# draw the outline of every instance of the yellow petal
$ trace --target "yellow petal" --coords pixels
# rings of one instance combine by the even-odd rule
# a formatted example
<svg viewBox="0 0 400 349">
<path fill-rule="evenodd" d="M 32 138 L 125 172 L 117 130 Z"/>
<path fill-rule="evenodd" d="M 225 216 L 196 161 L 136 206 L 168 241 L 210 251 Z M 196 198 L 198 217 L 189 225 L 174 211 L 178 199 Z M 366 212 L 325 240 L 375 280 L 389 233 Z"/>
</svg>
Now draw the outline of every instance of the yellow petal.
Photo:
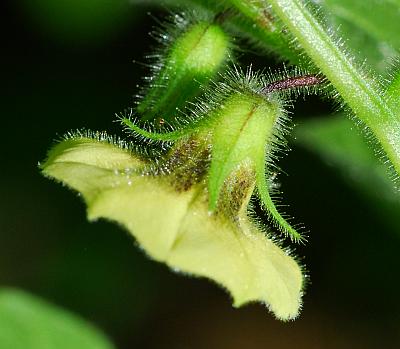
<svg viewBox="0 0 400 349">
<path fill-rule="evenodd" d="M 188 190 L 178 192 L 171 186 L 167 176 L 157 176 L 141 175 L 139 170 L 143 163 L 129 151 L 99 140 L 82 139 L 63 141 L 53 149 L 48 160 L 43 166 L 44 174 L 66 184 L 81 193 L 87 203 L 89 219 L 106 218 L 121 224 L 132 234 L 151 258 L 165 263 L 173 269 L 199 276 L 206 277 L 225 287 L 233 297 L 235 307 L 254 300 L 265 303 L 279 319 L 286 320 L 296 317 L 300 309 L 303 278 L 300 268 L 293 258 L 273 242 L 245 216 L 232 219 L 222 214 L 209 215 L 207 190 L 204 183 L 196 184 Z"/>
</svg>

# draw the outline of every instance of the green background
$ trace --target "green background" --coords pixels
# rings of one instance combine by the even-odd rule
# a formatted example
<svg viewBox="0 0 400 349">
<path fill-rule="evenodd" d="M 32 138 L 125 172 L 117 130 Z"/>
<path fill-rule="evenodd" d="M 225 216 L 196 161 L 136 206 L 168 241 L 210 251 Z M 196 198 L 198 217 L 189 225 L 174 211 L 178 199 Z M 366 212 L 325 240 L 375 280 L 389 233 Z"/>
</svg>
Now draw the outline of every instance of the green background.
<svg viewBox="0 0 400 349">
<path fill-rule="evenodd" d="M 131 105 L 143 76 L 149 73 L 148 67 L 131 61 L 147 62 L 144 57 L 156 43 L 147 34 L 157 22 L 147 14 L 148 8 L 117 1 L 110 5 L 110 1 L 88 2 L 89 10 L 83 11 L 80 2 L 57 2 L 37 0 L 14 2 L 2 9 L 2 24 L 5 37 L 2 46 L 3 71 L 0 203 L 0 284 L 24 289 L 78 314 L 103 330 L 119 348 L 397 348 L 400 343 L 399 260 L 400 234 L 398 210 L 392 210 L 388 220 L 385 205 L 336 170 L 334 161 L 324 161 L 308 148 L 293 141 L 292 150 L 280 163 L 287 175 L 281 175 L 283 202 L 290 205 L 286 210 L 310 230 L 308 245 L 296 248 L 309 271 L 311 280 L 304 298 L 304 308 L 299 319 L 289 323 L 278 322 L 260 305 L 250 305 L 240 309 L 232 309 L 228 295 L 212 283 L 172 273 L 164 266 L 149 260 L 122 228 L 103 221 L 91 224 L 86 221 L 84 204 L 75 194 L 43 178 L 37 167 L 54 141 L 71 129 L 87 128 L 122 135 L 113 115 Z M 315 97 L 297 101 L 293 119 L 299 127 L 311 118 L 325 119 L 334 106 Z M 274 67 L 275 63 L 257 55 L 250 49 L 241 54 L 240 60 L 246 64 L 252 62 L 256 68 Z M 152 8 L 152 15 L 160 19 L 167 12 Z M 64 6 L 78 6 L 70 11 Z"/>
</svg>

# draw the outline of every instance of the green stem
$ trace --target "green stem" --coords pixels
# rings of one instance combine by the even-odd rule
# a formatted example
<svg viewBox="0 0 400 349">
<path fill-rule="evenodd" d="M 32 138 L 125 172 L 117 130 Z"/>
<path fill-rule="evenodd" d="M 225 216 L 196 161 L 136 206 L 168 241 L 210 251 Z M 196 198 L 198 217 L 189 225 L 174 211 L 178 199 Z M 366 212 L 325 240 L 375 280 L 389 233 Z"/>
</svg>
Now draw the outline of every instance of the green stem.
<svg viewBox="0 0 400 349">
<path fill-rule="evenodd" d="M 261 42 L 280 58 L 286 60 L 291 64 L 300 64 L 305 65 L 307 64 L 302 57 L 298 48 L 289 43 L 290 38 L 282 33 L 282 27 L 280 23 L 276 23 L 273 18 L 268 16 L 269 11 L 267 11 L 264 5 L 264 0 L 253 0 L 248 3 L 246 1 L 238 0 L 229 0 L 228 3 L 242 15 L 242 20 L 236 20 L 236 25 L 243 31 L 248 33 L 250 37 Z"/>
<path fill-rule="evenodd" d="M 373 80 L 367 77 L 352 61 L 341 48 L 339 43 L 323 27 L 301 0 L 269 0 L 269 3 L 276 14 L 288 28 L 314 63 L 330 81 L 358 118 L 367 125 L 381 145 L 399 175 L 400 173 L 400 121 L 397 113 L 388 106 L 381 90 Z M 251 8 L 250 1 L 246 0 L 247 7 Z"/>
</svg>

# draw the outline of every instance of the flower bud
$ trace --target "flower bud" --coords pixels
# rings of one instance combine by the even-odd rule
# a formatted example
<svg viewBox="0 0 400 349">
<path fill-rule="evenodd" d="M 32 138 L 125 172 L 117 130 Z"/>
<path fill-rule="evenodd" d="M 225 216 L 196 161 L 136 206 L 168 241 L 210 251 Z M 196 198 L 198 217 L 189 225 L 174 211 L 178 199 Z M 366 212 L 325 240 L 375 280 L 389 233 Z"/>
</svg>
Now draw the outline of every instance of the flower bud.
<svg viewBox="0 0 400 349">
<path fill-rule="evenodd" d="M 211 150 L 210 167 L 207 172 L 207 178 L 209 197 L 209 212 L 215 211 L 219 205 L 221 189 L 231 174 L 239 168 L 245 168 L 255 182 L 258 195 L 273 224 L 285 234 L 295 241 L 301 240 L 302 236 L 283 216 L 277 209 L 271 197 L 273 189 L 268 178 L 269 170 L 273 165 L 276 151 L 285 144 L 284 137 L 286 130 L 285 125 L 287 117 L 279 94 L 265 93 L 265 87 L 270 85 L 263 78 L 249 70 L 246 74 L 239 72 L 230 72 L 225 77 L 225 81 L 214 85 L 206 95 L 203 102 L 199 104 L 198 111 L 193 111 L 194 117 L 189 117 L 190 123 L 183 129 L 179 129 L 169 133 L 153 133 L 142 130 L 130 120 L 123 118 L 123 123 L 134 132 L 143 137 L 161 141 L 176 141 L 188 136 L 195 136 L 200 140 L 207 141 Z"/>
<path fill-rule="evenodd" d="M 301 268 L 290 254 L 271 239 L 267 231 L 261 229 L 248 215 L 247 206 L 254 187 L 254 175 L 247 167 L 241 165 L 229 174 L 222 188 L 218 208 L 213 215 L 209 215 L 207 186 L 204 180 L 209 163 L 208 139 L 196 137 L 182 139 L 172 148 L 165 158 L 158 161 L 144 160 L 124 144 L 102 134 L 89 134 L 71 135 L 52 149 L 46 162 L 41 166 L 44 175 L 54 179 L 78 191 L 87 204 L 87 213 L 90 220 L 105 218 L 116 222 L 128 230 L 148 256 L 169 266 L 174 270 L 211 279 L 221 285 L 231 293 L 235 307 L 255 301 L 264 302 L 277 318 L 284 320 L 295 318 L 299 312 L 304 281 Z"/>
<path fill-rule="evenodd" d="M 150 79 L 151 83 L 145 92 L 143 100 L 137 105 L 137 111 L 142 121 L 147 121 L 161 119 L 171 122 L 179 115 L 178 110 L 184 108 L 200 91 L 200 86 L 205 85 L 222 70 L 230 54 L 230 40 L 220 25 L 211 21 L 204 20 L 187 26 L 183 32 L 172 42 L 161 65 L 161 69 L 156 76 Z"/>
</svg>

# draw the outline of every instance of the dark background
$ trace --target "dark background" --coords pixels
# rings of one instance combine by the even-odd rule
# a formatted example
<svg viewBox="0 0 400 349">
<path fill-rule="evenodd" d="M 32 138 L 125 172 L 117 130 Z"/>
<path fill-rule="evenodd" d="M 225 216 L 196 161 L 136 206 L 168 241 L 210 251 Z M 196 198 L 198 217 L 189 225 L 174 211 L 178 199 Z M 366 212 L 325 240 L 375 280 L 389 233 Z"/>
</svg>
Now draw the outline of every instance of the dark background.
<svg viewBox="0 0 400 349">
<path fill-rule="evenodd" d="M 170 272 L 165 266 L 149 260 L 136 246 L 132 238 L 116 225 L 102 221 L 90 224 L 86 221 L 84 204 L 75 194 L 41 176 L 37 167 L 54 141 L 71 129 L 87 128 L 122 135 L 113 115 L 132 104 L 132 98 L 148 69 L 131 61 L 146 61 L 144 56 L 155 42 L 147 35 L 156 21 L 146 13 L 150 8 L 128 5 L 121 0 L 110 6 L 108 1 L 100 1 L 105 7 L 97 11 L 86 5 L 94 1 L 70 1 L 73 11 L 65 11 L 66 1 L 36 0 L 20 0 L 10 4 L 2 3 L 2 41 L 3 93 L 1 126 L 0 239 L 0 284 L 25 289 L 84 317 L 105 331 L 120 349 L 141 348 L 398 348 L 400 344 L 399 256 L 400 234 L 374 214 L 379 208 L 364 203 L 361 196 L 329 166 L 320 161 L 316 156 L 296 146 L 280 165 L 290 175 L 281 177 L 285 203 L 289 204 L 288 212 L 304 223 L 310 231 L 308 245 L 296 249 L 310 271 L 311 281 L 304 299 L 304 308 L 299 319 L 288 323 L 279 322 L 261 305 L 255 304 L 234 310 L 226 293 L 209 281 L 189 278 Z M 329 113 L 333 108 L 314 97 L 297 103 L 293 116 L 298 124 L 303 119 Z M 249 52 L 243 54 L 242 61 L 254 63 L 257 68 L 275 64 Z M 166 11 L 151 9 L 153 17 L 162 18 Z"/>
</svg>

